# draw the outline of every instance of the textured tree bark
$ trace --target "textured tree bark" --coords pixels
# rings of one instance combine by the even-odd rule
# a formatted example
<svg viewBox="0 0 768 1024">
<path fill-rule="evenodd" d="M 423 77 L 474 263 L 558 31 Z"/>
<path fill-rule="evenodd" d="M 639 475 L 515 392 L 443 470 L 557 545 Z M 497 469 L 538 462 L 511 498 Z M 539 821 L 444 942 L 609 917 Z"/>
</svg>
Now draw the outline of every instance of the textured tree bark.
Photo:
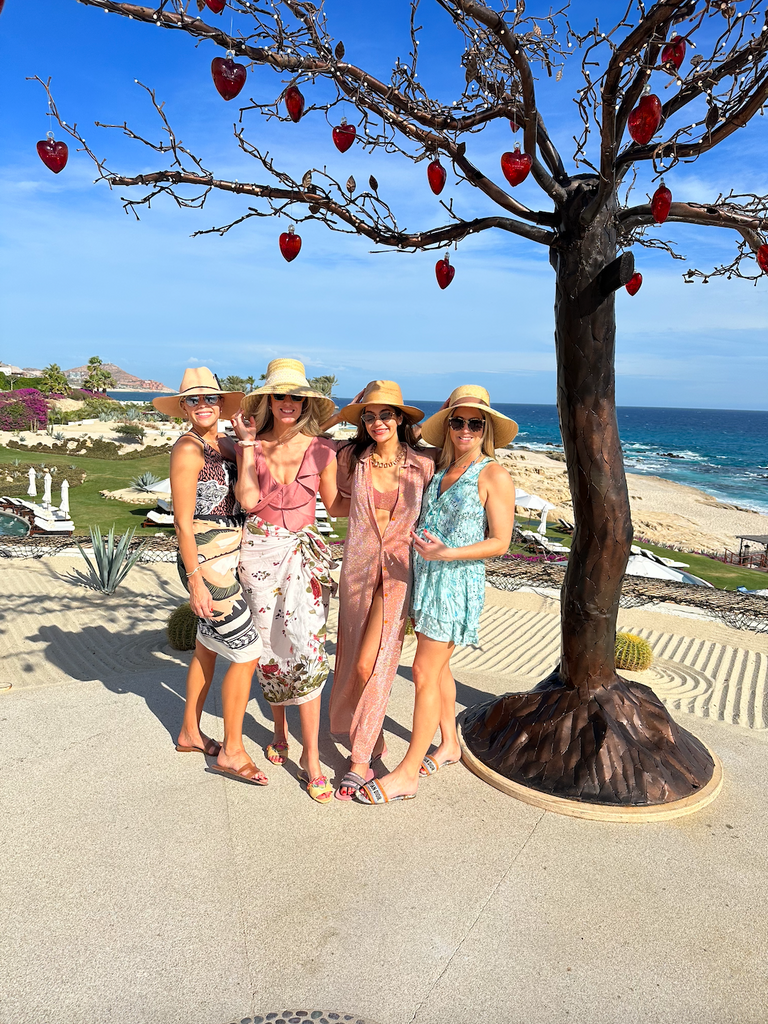
<svg viewBox="0 0 768 1024">
<path fill-rule="evenodd" d="M 622 581 L 629 556 L 632 532 L 629 502 L 615 407 L 615 305 L 613 292 L 589 314 L 583 296 L 593 294 L 596 276 L 616 257 L 615 208 L 608 206 L 584 229 L 579 217 L 596 192 L 597 180 L 583 177 L 570 185 L 557 243 L 550 256 L 556 273 L 555 334 L 558 374 L 558 408 L 573 503 L 575 528 L 561 600 L 562 646 L 560 665 L 530 693 L 509 694 L 467 710 L 462 731 L 468 747 L 484 764 L 509 779 L 550 794 L 604 804 L 629 805 L 662 804 L 692 795 L 710 780 L 715 766 L 705 746 L 674 722 L 650 688 L 617 677 L 614 662 L 616 625 Z"/>
</svg>

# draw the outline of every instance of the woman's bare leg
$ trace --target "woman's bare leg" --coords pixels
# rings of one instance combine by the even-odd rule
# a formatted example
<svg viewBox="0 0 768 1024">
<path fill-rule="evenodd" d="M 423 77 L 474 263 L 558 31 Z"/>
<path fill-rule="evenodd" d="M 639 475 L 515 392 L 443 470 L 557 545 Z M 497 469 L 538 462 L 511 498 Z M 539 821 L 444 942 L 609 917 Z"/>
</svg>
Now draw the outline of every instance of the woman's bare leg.
<svg viewBox="0 0 768 1024">
<path fill-rule="evenodd" d="M 314 699 L 299 705 L 299 709 L 302 739 L 302 752 L 299 759 L 299 766 L 313 779 L 322 774 L 319 756 L 319 729 L 321 705 L 320 695 Z"/>
<path fill-rule="evenodd" d="M 244 717 L 250 695 L 251 683 L 257 660 L 244 663 L 231 663 L 222 682 L 222 709 L 224 725 L 224 740 L 217 762 L 224 767 L 239 769 L 245 764 L 253 762 L 243 746 L 242 730 Z"/>
<path fill-rule="evenodd" d="M 284 706 L 270 706 L 270 710 L 273 720 L 273 744 L 282 743 L 287 743 L 287 738 L 286 715 Z"/>
<path fill-rule="evenodd" d="M 440 681 L 440 694 L 441 700 L 440 723 L 441 742 L 432 755 L 438 765 L 459 760 L 461 756 L 461 750 L 456 729 L 455 719 L 456 715 L 456 689 L 455 682 L 450 669 L 450 664 L 446 664 L 441 674 Z"/>
<path fill-rule="evenodd" d="M 183 719 L 176 745 L 204 748 L 209 739 L 200 730 L 200 720 L 204 705 L 213 679 L 216 660 L 216 654 L 205 647 L 198 641 L 187 673 L 185 705 Z"/>
<path fill-rule="evenodd" d="M 415 794 L 418 787 L 420 765 L 430 746 L 441 718 L 441 676 L 448 665 L 455 644 L 434 640 L 418 632 L 418 647 L 413 666 L 413 677 L 415 689 L 415 699 L 412 734 L 409 748 L 400 764 L 389 774 L 380 780 L 382 787 L 390 799 L 395 796 Z"/>
</svg>

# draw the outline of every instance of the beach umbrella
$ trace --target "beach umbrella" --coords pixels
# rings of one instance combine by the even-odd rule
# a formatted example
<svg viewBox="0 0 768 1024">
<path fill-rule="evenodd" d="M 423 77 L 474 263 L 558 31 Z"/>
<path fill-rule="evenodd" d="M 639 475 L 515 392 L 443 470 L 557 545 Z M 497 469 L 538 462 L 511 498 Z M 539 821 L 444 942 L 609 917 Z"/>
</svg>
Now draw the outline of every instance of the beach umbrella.
<svg viewBox="0 0 768 1024">
<path fill-rule="evenodd" d="M 33 467 L 28 470 L 29 484 L 27 491 L 27 494 L 32 497 L 35 497 L 37 494 L 36 481 L 35 471 Z"/>
<path fill-rule="evenodd" d="M 69 486 L 68 481 L 64 479 L 61 485 L 61 499 L 60 508 L 62 512 L 69 514 L 70 509 L 69 506 Z"/>
<path fill-rule="evenodd" d="M 52 478 L 50 472 L 46 471 L 44 475 L 43 505 L 50 507 L 52 500 Z"/>
<path fill-rule="evenodd" d="M 543 507 L 541 514 L 541 521 L 539 526 L 536 532 L 542 536 L 546 536 L 546 529 L 548 509 L 547 507 Z"/>
</svg>

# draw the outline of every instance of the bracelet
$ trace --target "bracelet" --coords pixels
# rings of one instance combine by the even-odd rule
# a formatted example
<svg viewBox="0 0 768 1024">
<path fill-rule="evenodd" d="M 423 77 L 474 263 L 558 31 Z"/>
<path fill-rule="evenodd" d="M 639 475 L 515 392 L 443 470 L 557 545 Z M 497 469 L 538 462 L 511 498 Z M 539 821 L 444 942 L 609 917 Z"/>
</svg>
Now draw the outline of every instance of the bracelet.
<svg viewBox="0 0 768 1024">
<path fill-rule="evenodd" d="M 252 440 L 239 440 L 235 443 L 242 447 L 252 447 L 256 445 L 258 441 Z"/>
<path fill-rule="evenodd" d="M 186 578 L 188 579 L 195 574 L 200 571 L 200 567 L 199 565 L 191 572 L 187 572 L 186 574 Z"/>
</svg>

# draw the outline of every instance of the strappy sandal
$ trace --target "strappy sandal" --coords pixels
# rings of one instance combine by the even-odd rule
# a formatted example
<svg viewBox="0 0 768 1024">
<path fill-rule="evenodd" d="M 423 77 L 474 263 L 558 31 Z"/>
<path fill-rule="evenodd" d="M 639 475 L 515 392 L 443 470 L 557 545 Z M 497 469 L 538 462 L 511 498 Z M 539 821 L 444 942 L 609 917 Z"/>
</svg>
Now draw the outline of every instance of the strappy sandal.
<svg viewBox="0 0 768 1024">
<path fill-rule="evenodd" d="M 196 746 L 176 745 L 174 749 L 178 752 L 198 752 L 211 757 L 217 757 L 221 749 L 221 744 L 208 737 L 203 747 Z"/>
<path fill-rule="evenodd" d="M 268 761 L 276 765 L 281 765 L 285 763 L 289 747 L 288 743 L 284 741 L 268 744 L 265 750 L 265 755 Z"/>
<path fill-rule="evenodd" d="M 459 763 L 461 759 L 439 762 L 429 754 L 423 760 L 419 769 L 419 776 L 423 778 L 436 774 L 442 768 Z"/>
<path fill-rule="evenodd" d="M 361 786 L 355 793 L 355 798 L 360 802 L 364 804 L 375 805 L 381 805 L 392 802 L 415 799 L 417 794 L 407 794 L 389 797 L 380 782 L 374 780 Z"/>
<path fill-rule="evenodd" d="M 253 762 L 248 762 L 238 769 L 234 769 L 216 764 L 208 766 L 209 771 L 238 778 L 239 780 L 253 785 L 266 786 L 269 780 L 264 773 L 259 770 Z"/>
<path fill-rule="evenodd" d="M 312 779 L 304 769 L 300 769 L 298 775 L 299 780 L 306 784 L 308 794 L 314 801 L 324 805 L 329 803 L 333 795 L 333 789 L 326 776 L 321 774 Z"/>
<path fill-rule="evenodd" d="M 343 777 L 339 786 L 334 795 L 337 800 L 344 801 L 351 801 L 354 797 L 357 791 L 361 786 L 374 779 L 374 774 L 373 770 L 369 768 L 365 778 L 354 772 L 348 771 Z M 346 794 L 342 793 L 342 790 L 347 790 Z"/>
</svg>

